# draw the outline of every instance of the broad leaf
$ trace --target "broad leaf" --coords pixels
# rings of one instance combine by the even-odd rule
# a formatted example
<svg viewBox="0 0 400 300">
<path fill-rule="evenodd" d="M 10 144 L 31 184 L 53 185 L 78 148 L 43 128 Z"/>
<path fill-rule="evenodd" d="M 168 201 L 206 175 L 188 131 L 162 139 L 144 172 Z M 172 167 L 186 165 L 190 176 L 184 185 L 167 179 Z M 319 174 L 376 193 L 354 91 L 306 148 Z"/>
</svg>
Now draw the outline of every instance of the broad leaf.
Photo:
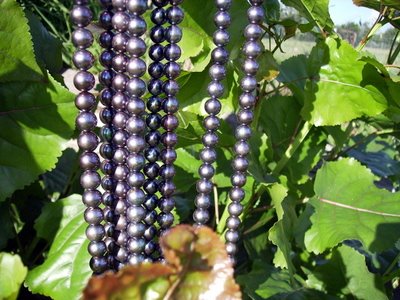
<svg viewBox="0 0 400 300">
<path fill-rule="evenodd" d="M 0 2 L 0 9 L 2 17 L 0 19 L 0 83 L 18 81 L 39 81 L 43 79 L 43 73 L 36 61 L 32 43 L 32 39 L 30 34 L 27 20 L 24 15 L 23 11 L 19 4 L 14 0 L 5 0 Z"/>
<path fill-rule="evenodd" d="M 48 75 L 42 82 L 16 82 L 0 84 L 0 128 L 8 128 L 0 132 L 0 202 L 10 195 L 15 191 L 34 181 L 37 177 L 45 171 L 54 168 L 55 164 L 73 133 L 74 121 L 76 113 L 73 102 L 73 95 Z"/>
<path fill-rule="evenodd" d="M 400 192 L 393 193 L 377 188 L 374 184 L 375 177 L 371 171 L 353 159 L 343 159 L 339 161 L 326 163 L 317 173 L 314 188 L 317 197 L 310 200 L 311 205 L 316 209 L 311 218 L 312 226 L 305 234 L 305 244 L 308 250 L 317 253 L 321 253 L 343 241 L 355 239 L 361 241 L 365 248 L 373 252 L 381 252 L 394 246 L 399 239 L 400 221 Z"/>
<path fill-rule="evenodd" d="M 330 294 L 348 298 L 386 300 L 388 298 L 384 292 L 384 285 L 382 279 L 377 275 L 370 273 L 366 265 L 365 257 L 354 249 L 344 245 L 342 245 L 333 250 L 331 257 L 323 264 L 318 266 L 308 275 L 307 284 L 311 287 L 322 290 Z"/>
<path fill-rule="evenodd" d="M 126 267 L 116 274 L 108 273 L 102 276 L 92 278 L 84 291 L 84 299 L 135 299 L 139 300 L 154 299 L 181 299 L 190 300 L 201 299 L 232 300 L 241 298 L 240 290 L 233 278 L 233 268 L 225 250 L 225 246 L 217 235 L 210 229 L 206 227 L 193 227 L 186 225 L 178 225 L 161 238 L 160 244 L 166 260 L 166 264 L 143 264 L 139 266 Z"/>
<path fill-rule="evenodd" d="M 45 295 L 57 300 L 64 300 L 79 299 L 81 292 L 92 273 L 88 265 L 90 257 L 87 251 L 88 241 L 85 234 L 85 230 L 87 226 L 83 218 L 84 206 L 81 201 L 81 196 L 77 195 L 73 195 L 65 199 L 60 200 L 52 206 L 55 212 L 62 206 L 63 216 L 59 223 L 59 227 L 46 259 L 44 263 L 29 272 L 26 281 L 27 286 L 32 292 Z M 47 239 L 51 234 L 51 230 L 45 230 L 39 221 L 36 226 L 39 234 Z M 47 213 L 50 208 L 46 208 L 44 212 L 46 215 Z M 42 216 L 48 220 L 49 216 Z"/>
<path fill-rule="evenodd" d="M 313 72 L 317 71 L 311 80 L 307 81 L 304 106 L 301 112 L 302 117 L 317 126 L 336 125 L 364 116 L 374 116 L 384 111 L 387 107 L 387 102 L 386 97 L 387 91 L 387 87 L 385 82 L 376 68 L 368 63 L 358 60 L 358 53 L 346 41 L 329 38 L 325 41 L 320 43 L 313 49 L 308 62 L 313 69 L 319 66 L 319 70 L 313 70 Z"/>
<path fill-rule="evenodd" d="M 13 300 L 17 299 L 21 284 L 22 284 L 26 276 L 27 272 L 27 267 L 25 267 L 19 255 L 11 255 L 13 254 L 2 252 L 4 253 L 0 253 L 0 299 L 7 300 Z"/>
<path fill-rule="evenodd" d="M 302 16 L 308 19 L 312 23 L 318 26 L 322 30 L 330 31 L 333 30 L 334 26 L 333 22 L 330 17 L 329 12 L 329 0 L 321 0 L 317 1 L 313 0 L 283 0 L 282 2 L 286 5 L 296 8 Z"/>
</svg>

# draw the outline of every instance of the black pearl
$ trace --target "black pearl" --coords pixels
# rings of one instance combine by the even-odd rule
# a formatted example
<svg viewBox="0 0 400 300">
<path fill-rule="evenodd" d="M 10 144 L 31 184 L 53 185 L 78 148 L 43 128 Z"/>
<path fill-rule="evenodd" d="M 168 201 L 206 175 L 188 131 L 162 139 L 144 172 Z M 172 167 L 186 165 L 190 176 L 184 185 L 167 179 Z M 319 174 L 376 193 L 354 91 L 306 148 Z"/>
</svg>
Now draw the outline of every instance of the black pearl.
<svg viewBox="0 0 400 300">
<path fill-rule="evenodd" d="M 128 62 L 127 66 L 127 70 L 132 76 L 136 77 L 140 77 L 144 75 L 146 71 L 146 64 L 142 59 L 138 58 L 131 58 Z"/>
<path fill-rule="evenodd" d="M 215 0 L 215 5 L 216 3 L 217 8 L 225 10 L 227 10 L 231 7 L 232 1 L 233 0 Z"/>
<path fill-rule="evenodd" d="M 175 44 L 168 44 L 164 49 L 164 54 L 165 58 L 169 61 L 174 61 L 178 60 L 181 56 L 181 50 L 179 46 Z"/>
<path fill-rule="evenodd" d="M 96 190 L 88 190 L 84 192 L 82 196 L 82 200 L 84 204 L 90 207 L 97 207 L 101 202 L 102 196 L 100 192 Z"/>
<path fill-rule="evenodd" d="M 215 15 L 214 17 L 214 21 L 217 27 L 222 28 L 228 28 L 231 22 L 230 14 L 228 12 L 224 11 L 218 11 Z"/>
<path fill-rule="evenodd" d="M 205 104 L 205 109 L 208 114 L 218 114 L 221 110 L 221 103 L 217 100 L 213 98 L 212 98 L 208 100 L 207 100 Z"/>
<path fill-rule="evenodd" d="M 136 36 L 140 36 L 144 34 L 146 32 L 147 26 L 145 21 L 141 17 L 137 16 L 133 15 L 135 16 L 131 16 L 128 26 L 128 32 L 132 35 Z"/>
<path fill-rule="evenodd" d="M 92 34 L 89 30 L 82 28 L 77 28 L 72 34 L 72 41 L 75 47 L 82 49 L 90 47 L 93 43 L 94 39 Z"/>
<path fill-rule="evenodd" d="M 75 104 L 78 109 L 85 110 L 89 110 L 93 109 L 96 103 L 96 100 L 93 94 L 83 91 L 77 96 L 75 100 Z"/>
<path fill-rule="evenodd" d="M 152 28 L 150 32 L 150 37 L 153 42 L 158 44 L 162 43 L 165 39 L 165 29 L 161 26 L 156 26 Z"/>
<path fill-rule="evenodd" d="M 166 33 L 166 38 L 169 43 L 178 43 L 182 38 L 182 31 L 179 27 L 175 25 L 172 25 L 168 27 Z"/>
<path fill-rule="evenodd" d="M 124 12 L 120 11 L 117 11 L 112 18 L 112 24 L 115 30 L 122 32 L 126 31 L 128 29 L 129 19 L 129 15 Z"/>
<path fill-rule="evenodd" d="M 88 112 L 84 111 L 80 113 L 76 119 L 76 125 L 78 129 L 82 131 L 85 130 L 91 130 L 95 128 L 97 123 L 97 119 L 93 112 Z"/>
<path fill-rule="evenodd" d="M 92 272 L 99 274 L 107 270 L 108 266 L 108 262 L 106 258 L 104 257 L 92 257 L 89 264 L 90 264 L 90 268 L 94 271 Z"/>
<path fill-rule="evenodd" d="M 79 50 L 73 54 L 73 62 L 76 67 L 81 70 L 85 70 L 89 69 L 93 66 L 94 62 L 94 57 L 89 51 L 85 50 Z"/>
<path fill-rule="evenodd" d="M 91 10 L 87 7 L 85 6 L 75 5 L 71 11 L 70 16 L 72 22 L 76 25 L 80 27 L 85 27 L 90 24 L 91 21 L 93 16 Z"/>
<path fill-rule="evenodd" d="M 107 30 L 111 30 L 112 28 L 112 16 L 113 18 L 112 12 L 108 11 L 104 11 L 100 14 L 99 18 L 99 22 L 102 28 L 106 29 Z"/>
<path fill-rule="evenodd" d="M 101 257 L 99 256 L 104 256 L 107 250 L 105 243 L 103 241 L 99 242 L 91 241 L 88 246 L 88 251 L 92 256 L 96 256 Z"/>
<path fill-rule="evenodd" d="M 161 137 L 160 133 L 157 131 L 152 131 L 147 134 L 146 134 L 145 138 L 147 145 L 148 143 L 150 147 L 154 147 L 158 145 L 160 141 Z"/>
<path fill-rule="evenodd" d="M 100 46 L 106 49 L 109 48 L 111 48 L 112 44 L 112 40 L 114 35 L 113 34 L 111 31 L 105 31 L 101 33 L 99 37 L 99 42 Z"/>
<path fill-rule="evenodd" d="M 138 78 L 133 78 L 129 80 L 126 85 L 126 90 L 130 95 L 139 97 L 141 96 L 145 93 L 146 89 L 146 85 L 144 81 Z"/>
<path fill-rule="evenodd" d="M 102 52 L 99 58 L 100 63 L 105 67 L 109 67 L 108 68 L 112 67 L 112 61 L 114 56 L 114 52 L 110 50 L 106 51 L 108 50 Z"/>
<path fill-rule="evenodd" d="M 154 61 L 161 61 L 164 57 L 164 48 L 162 45 L 156 44 L 154 45 L 152 45 L 149 49 L 149 54 L 150 58 Z"/>
<path fill-rule="evenodd" d="M 263 22 L 264 18 L 264 10 L 262 7 L 258 6 L 253 6 L 248 9 L 248 18 L 250 22 L 251 23 L 255 24 L 259 24 Z"/>
<path fill-rule="evenodd" d="M 98 144 L 98 138 L 94 133 L 90 132 L 83 132 L 79 135 L 78 140 L 78 144 L 79 146 L 82 150 L 91 151 L 95 150 Z"/>
<path fill-rule="evenodd" d="M 134 14 L 140 15 L 144 13 L 147 9 L 147 1 L 145 0 L 128 0 L 127 3 L 127 7 L 128 11 Z"/>
<path fill-rule="evenodd" d="M 196 223 L 201 224 L 205 224 L 209 221 L 210 217 L 210 215 L 208 211 L 203 209 L 197 209 L 194 213 L 193 218 Z"/>
<path fill-rule="evenodd" d="M 152 96 L 152 97 L 149 98 L 146 105 L 149 110 L 154 113 L 160 111 L 161 105 L 162 102 L 160 98 Z"/>
<path fill-rule="evenodd" d="M 181 8 L 176 6 L 171 6 L 171 7 L 167 9 L 167 16 L 171 24 L 175 24 L 176 25 L 182 22 L 184 18 L 184 14 Z"/>
<path fill-rule="evenodd" d="M 98 169 L 100 165 L 100 161 L 99 157 L 96 153 L 92 152 L 86 152 L 82 153 L 79 160 L 81 168 L 85 170 L 96 170 Z"/>
<path fill-rule="evenodd" d="M 165 23 L 166 21 L 166 13 L 164 9 L 160 8 L 157 8 L 153 10 L 151 14 L 151 20 L 154 24 L 161 25 Z"/>
<path fill-rule="evenodd" d="M 91 90 L 94 86 L 95 82 L 95 78 L 94 78 L 93 74 L 90 73 L 86 71 L 79 71 L 74 77 L 74 84 L 77 89 L 81 91 L 87 91 Z"/>
</svg>

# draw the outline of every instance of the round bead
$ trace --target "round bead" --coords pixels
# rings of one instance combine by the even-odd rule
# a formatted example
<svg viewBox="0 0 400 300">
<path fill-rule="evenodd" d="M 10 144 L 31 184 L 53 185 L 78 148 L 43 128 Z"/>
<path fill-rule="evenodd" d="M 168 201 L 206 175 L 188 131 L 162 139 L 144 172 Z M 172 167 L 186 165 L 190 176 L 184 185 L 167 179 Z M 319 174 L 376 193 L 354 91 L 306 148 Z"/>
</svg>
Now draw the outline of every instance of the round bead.
<svg viewBox="0 0 400 300">
<path fill-rule="evenodd" d="M 147 225 L 151 225 L 155 223 L 157 218 L 157 214 L 156 211 L 151 211 L 147 213 L 144 219 L 144 221 Z"/>
<path fill-rule="evenodd" d="M 246 42 L 243 48 L 243 52 L 247 57 L 254 58 L 260 55 L 262 51 L 262 47 L 260 43 L 255 41 Z"/>
<path fill-rule="evenodd" d="M 82 153 L 79 160 L 81 168 L 85 170 L 96 170 L 99 168 L 100 164 L 100 160 L 97 154 L 92 152 L 85 152 L 83 153 Z"/>
<path fill-rule="evenodd" d="M 91 151 L 95 150 L 98 144 L 98 139 L 97 135 L 91 132 L 83 132 L 79 135 L 78 140 L 78 144 L 79 146 L 82 150 Z"/>
<path fill-rule="evenodd" d="M 100 151 L 99 151 L 102 157 L 108 159 L 112 159 L 114 155 L 114 149 L 112 145 L 108 143 L 103 143 L 100 148 Z"/>
<path fill-rule="evenodd" d="M 157 131 L 152 131 L 147 134 L 146 133 L 145 139 L 146 137 L 146 143 L 150 144 L 148 145 L 152 147 L 153 147 L 158 145 L 161 138 L 160 135 L 161 134 Z"/>
<path fill-rule="evenodd" d="M 235 135 L 236 139 L 240 139 L 245 140 L 249 139 L 251 135 L 251 130 L 249 126 L 245 125 L 240 125 L 236 128 L 235 133 Z"/>
<path fill-rule="evenodd" d="M 125 94 L 121 92 L 116 92 L 114 96 L 112 98 L 112 104 L 113 108 L 117 109 L 118 110 L 123 110 L 125 107 L 126 106 L 127 98 Z"/>
<path fill-rule="evenodd" d="M 159 189 L 161 194 L 166 197 L 172 196 L 174 193 L 176 189 L 176 187 L 172 181 L 166 181 L 161 184 Z"/>
<path fill-rule="evenodd" d="M 177 43 L 181 41 L 182 37 L 182 31 L 179 27 L 175 25 L 172 25 L 168 27 L 166 31 L 166 38 L 169 43 Z"/>
<path fill-rule="evenodd" d="M 127 30 L 128 29 L 129 19 L 129 15 L 124 12 L 120 11 L 117 11 L 112 18 L 112 22 L 114 29 L 120 32 L 123 32 Z"/>
<path fill-rule="evenodd" d="M 243 210 L 243 206 L 238 202 L 231 202 L 228 207 L 228 211 L 231 216 L 234 216 L 239 217 Z"/>
<path fill-rule="evenodd" d="M 140 172 L 133 172 L 129 174 L 128 178 L 128 182 L 131 187 L 133 187 L 140 188 L 143 184 L 145 180 L 145 179 L 144 175 Z M 135 191 L 134 194 L 136 194 L 131 196 L 135 199 L 140 199 L 139 194 L 141 192 L 136 192 L 140 190 L 133 190 Z M 139 204 L 143 203 L 139 200 Z"/>
<path fill-rule="evenodd" d="M 146 31 L 147 27 L 146 23 L 143 19 L 143 18 L 136 16 L 131 16 L 131 18 L 128 25 L 128 32 L 132 35 L 136 36 L 140 36 L 143 35 Z"/>
<path fill-rule="evenodd" d="M 131 58 L 128 62 L 127 66 L 127 70 L 131 75 L 136 77 L 140 77 L 144 75 L 146 71 L 146 64 L 142 59 L 138 58 Z"/>
<path fill-rule="evenodd" d="M 157 163 L 152 163 L 150 164 L 146 164 L 143 170 L 144 174 L 149 178 L 151 179 L 155 179 L 158 176 L 159 172 L 159 167 Z"/>
<path fill-rule="evenodd" d="M 211 66 L 209 70 L 209 74 L 211 78 L 211 79 L 220 81 L 226 77 L 226 70 L 225 66 L 219 64 L 215 64 Z"/>
<path fill-rule="evenodd" d="M 205 109 L 208 114 L 218 114 L 221 110 L 221 104 L 219 100 L 212 98 L 208 100 L 207 100 L 205 104 Z"/>
<path fill-rule="evenodd" d="M 94 78 L 93 74 L 90 73 L 85 71 L 79 71 L 74 77 L 74 84 L 77 89 L 81 91 L 87 91 L 91 90 L 94 86 L 95 82 L 95 78 Z"/>
<path fill-rule="evenodd" d="M 126 149 L 122 148 L 119 148 L 115 150 L 113 158 L 115 162 L 121 164 L 121 163 L 125 163 L 125 161 L 128 155 L 128 151 Z"/>
<path fill-rule="evenodd" d="M 219 63 L 224 64 L 228 61 L 229 55 L 229 53 L 224 48 L 218 47 L 212 51 L 212 58 L 215 63 Z"/>
<path fill-rule="evenodd" d="M 165 58 L 169 61 L 174 61 L 178 60 L 181 56 L 181 50 L 179 46 L 175 44 L 168 44 L 164 49 L 164 54 Z"/>
<path fill-rule="evenodd" d="M 212 132 L 207 132 L 207 133 L 203 135 L 202 140 L 204 145 L 208 147 L 210 147 L 214 146 L 218 143 L 219 139 L 216 133 Z"/>
<path fill-rule="evenodd" d="M 103 211 L 99 208 L 92 208 L 90 207 L 86 209 L 84 215 L 85 221 L 90 224 L 94 224 L 96 225 L 100 224 L 103 220 Z"/>
<path fill-rule="evenodd" d="M 244 141 L 239 141 L 235 144 L 234 149 L 235 153 L 239 155 L 243 156 L 247 155 L 250 151 L 250 147 L 248 143 Z"/>
<path fill-rule="evenodd" d="M 105 31 L 100 34 L 99 41 L 100 46 L 106 49 L 109 48 L 111 48 L 112 44 L 112 40 L 114 35 L 113 34 L 111 31 Z"/>
<path fill-rule="evenodd" d="M 243 63 L 243 69 L 246 74 L 249 75 L 255 76 L 259 68 L 259 65 L 257 61 L 252 59 L 246 59 Z"/>
<path fill-rule="evenodd" d="M 99 75 L 99 81 L 102 85 L 106 86 L 110 86 L 112 82 L 112 80 L 114 76 L 114 72 L 115 71 L 106 69 L 106 70 L 101 71 Z"/>
<path fill-rule="evenodd" d="M 205 224 L 209 221 L 210 217 L 210 215 L 208 211 L 203 209 L 198 209 L 194 211 L 193 217 L 194 221 L 199 224 Z"/>
<path fill-rule="evenodd" d="M 134 188 L 130 190 L 129 191 L 127 194 L 127 201 L 132 205 L 139 205 L 143 204 L 145 200 L 145 196 L 144 192 L 140 189 L 136 188 Z M 139 208 L 140 212 L 142 211 Z"/>
<path fill-rule="evenodd" d="M 156 44 L 154 45 L 152 45 L 149 49 L 149 54 L 150 58 L 154 61 L 161 61 L 164 57 L 164 48 L 162 45 Z"/>
<path fill-rule="evenodd" d="M 161 25 L 165 23 L 166 19 L 166 13 L 164 9 L 160 8 L 157 8 L 153 10 L 151 14 L 151 20 L 154 24 Z"/>
<path fill-rule="evenodd" d="M 80 27 L 85 27 L 90 24 L 91 21 L 93 16 L 91 11 L 88 7 L 79 5 L 75 5 L 71 11 L 70 14 L 71 21 L 76 25 Z"/>
<path fill-rule="evenodd" d="M 131 135 L 127 141 L 127 145 L 128 149 L 132 152 L 136 152 L 137 153 L 143 151 L 146 145 L 144 139 L 140 136 Z"/>
<path fill-rule="evenodd" d="M 220 29 L 216 31 L 213 36 L 213 40 L 215 45 L 220 47 L 228 44 L 230 39 L 229 33 L 227 31 L 223 29 Z"/>
<path fill-rule="evenodd" d="M 145 130 L 146 126 L 146 125 L 143 119 L 135 116 L 133 116 L 127 120 L 126 126 L 126 130 L 133 134 L 139 134 L 143 132 Z"/>
<path fill-rule="evenodd" d="M 145 0 L 128 0 L 127 3 L 127 7 L 128 11 L 134 14 L 140 15 L 144 13 L 147 9 L 147 1 Z"/>
<path fill-rule="evenodd" d="M 114 52 L 110 50 L 107 50 L 102 52 L 99 58 L 99 60 L 102 65 L 103 66 L 108 68 L 112 67 L 112 60 L 114 56 Z"/>
<path fill-rule="evenodd" d="M 81 70 L 85 70 L 89 69 L 93 66 L 94 62 L 94 57 L 89 51 L 85 50 L 82 49 L 75 52 L 73 56 L 73 62 L 76 67 Z"/>
<path fill-rule="evenodd" d="M 91 241 L 88 246 L 88 253 L 89 251 L 90 255 L 100 257 L 100 256 L 104 256 L 107 250 L 105 243 L 102 241 L 98 242 L 94 241 Z"/>
<path fill-rule="evenodd" d="M 217 154 L 215 150 L 210 148 L 204 148 L 200 153 L 200 158 L 203 162 L 211 164 L 211 163 L 215 162 L 216 158 L 217 158 Z"/>
<path fill-rule="evenodd" d="M 245 93 L 241 95 L 239 99 L 239 104 L 242 106 L 240 107 L 246 108 L 253 107 L 256 103 L 256 98 L 253 94 L 249 93 Z"/>
<path fill-rule="evenodd" d="M 175 79 L 180 75 L 181 69 L 179 65 L 175 62 L 171 61 L 172 62 L 168 62 L 165 66 L 165 73 L 167 77 L 167 78 L 171 79 Z"/>
<path fill-rule="evenodd" d="M 94 273 L 98 274 L 102 273 L 108 269 L 108 262 L 106 258 L 104 257 L 92 257 L 90 260 L 90 267 L 93 271 Z"/>
<path fill-rule="evenodd" d="M 164 67 L 162 63 L 158 62 L 155 62 L 149 65 L 149 70 L 148 70 L 150 75 L 154 78 L 159 78 L 163 76 L 164 72 Z"/>
<path fill-rule="evenodd" d="M 131 154 L 130 154 L 127 160 L 128 165 L 130 169 L 139 171 L 140 170 L 142 169 L 145 163 L 145 160 L 143 156 L 139 154 L 133 153 Z"/>
<path fill-rule="evenodd" d="M 203 164 L 199 169 L 199 175 L 204 178 L 208 179 L 212 178 L 215 172 L 215 170 L 213 166 L 209 164 Z"/>
<path fill-rule="evenodd" d="M 228 12 L 224 11 L 218 11 L 215 15 L 214 17 L 214 21 L 217 27 L 222 28 L 228 28 L 231 22 L 230 14 Z"/>
<path fill-rule="evenodd" d="M 178 111 L 179 107 L 179 103 L 176 97 L 170 96 L 168 98 L 164 100 L 162 104 L 164 112 L 167 113 L 174 113 Z"/>
<path fill-rule="evenodd" d="M 172 223 L 173 225 L 174 218 L 172 214 L 173 213 L 166 213 L 162 212 L 158 217 L 158 220 L 157 220 L 161 228 L 163 228 L 163 229 L 171 227 Z"/>
<path fill-rule="evenodd" d="M 229 195 L 230 199 L 233 201 L 242 201 L 244 199 L 245 195 L 244 190 L 238 187 L 234 187 L 230 190 Z"/>
<path fill-rule="evenodd" d="M 220 9 L 227 10 L 231 7 L 232 1 L 233 0 L 215 0 L 215 5 Z"/>
<path fill-rule="evenodd" d="M 170 164 L 174 163 L 177 157 L 176 151 L 173 149 L 163 149 L 160 156 L 162 161 L 166 164 Z"/>
<path fill-rule="evenodd" d="M 226 245 L 226 250 L 228 254 L 228 255 L 233 256 L 238 252 L 237 245 L 234 243 L 230 243 L 229 241 Z"/>
<path fill-rule="evenodd" d="M 158 44 L 162 43 L 165 39 L 165 29 L 161 26 L 155 26 L 151 29 L 150 33 L 150 37 L 153 42 L 157 44 Z"/>
<path fill-rule="evenodd" d="M 84 28 L 77 28 L 72 34 L 72 41 L 75 47 L 82 49 L 90 47 L 93 43 L 94 40 L 93 35 L 90 31 Z"/>
<path fill-rule="evenodd" d="M 195 199 L 195 203 L 196 207 L 200 208 L 205 209 L 209 208 L 211 205 L 211 200 L 209 195 L 203 194 L 198 194 Z"/>
<path fill-rule="evenodd" d="M 238 231 L 234 230 L 228 230 L 225 235 L 226 240 L 227 242 L 236 243 L 239 241 L 239 236 L 240 238 Z"/>
<path fill-rule="evenodd" d="M 146 229 L 146 226 L 142 223 L 129 223 L 127 227 L 127 232 L 130 237 L 139 237 L 143 236 L 144 233 Z"/>
<path fill-rule="evenodd" d="M 176 6 L 172 6 L 167 9 L 167 15 L 168 19 L 171 24 L 178 24 L 182 22 L 184 18 L 184 14 L 181 8 Z"/>
<path fill-rule="evenodd" d="M 130 256 L 129 256 L 128 260 L 130 265 L 137 265 L 141 264 L 145 260 L 145 256 L 141 254 L 134 254 Z"/>
<path fill-rule="evenodd" d="M 243 172 L 247 170 L 249 164 L 248 160 L 244 157 L 239 157 L 241 156 L 234 158 L 232 165 L 235 171 Z"/>
<path fill-rule="evenodd" d="M 133 78 L 129 80 L 126 85 L 126 90 L 130 95 L 139 97 L 143 95 L 146 91 L 146 83 L 141 79 L 137 78 Z"/>
<path fill-rule="evenodd" d="M 238 122 L 245 124 L 249 124 L 253 121 L 254 117 L 252 110 L 246 109 L 239 111 L 237 118 L 238 117 Z"/>
<path fill-rule="evenodd" d="M 101 225 L 89 225 L 86 230 L 86 234 L 87 238 L 91 241 L 100 241 L 104 238 L 105 232 L 104 227 Z"/>
<path fill-rule="evenodd" d="M 84 204 L 90 207 L 97 207 L 101 202 L 102 196 L 100 192 L 96 190 L 87 190 L 86 192 L 85 190 L 82 196 L 82 200 Z"/>
<path fill-rule="evenodd" d="M 174 115 L 167 115 L 163 117 L 161 122 L 164 129 L 168 131 L 172 131 L 176 129 L 178 127 L 179 123 L 179 122 L 176 116 Z"/>
<path fill-rule="evenodd" d="M 144 54 L 146 50 L 146 45 L 142 39 L 135 37 L 131 37 L 127 42 L 126 49 L 132 56 L 137 57 L 144 55 Z"/>
<path fill-rule="evenodd" d="M 117 197 L 124 198 L 129 190 L 130 187 L 129 186 L 125 181 L 118 181 L 115 186 L 115 193 Z M 108 189 L 111 190 L 112 188 Z"/>
<path fill-rule="evenodd" d="M 78 109 L 85 110 L 89 110 L 93 109 L 96 103 L 96 101 L 95 97 L 91 93 L 83 91 L 84 92 L 79 93 L 75 100 L 75 104 Z"/>
<path fill-rule="evenodd" d="M 246 183 L 246 178 L 245 174 L 241 173 L 234 173 L 231 178 L 231 182 L 233 186 L 243 187 Z"/>
<path fill-rule="evenodd" d="M 76 125 L 78 129 L 82 131 L 85 130 L 91 130 L 95 127 L 97 123 L 97 119 L 93 112 L 86 112 L 84 111 L 80 113 L 76 119 Z"/>
<path fill-rule="evenodd" d="M 120 180 L 124 180 L 127 176 L 129 172 L 129 169 L 124 165 L 118 165 L 115 169 L 114 175 L 115 179 Z"/>
<path fill-rule="evenodd" d="M 112 0 L 111 3 L 112 1 L 112 6 L 114 9 L 119 10 L 121 11 L 125 9 L 126 5 L 126 0 Z"/>
<path fill-rule="evenodd" d="M 262 7 L 258 6 L 253 6 L 249 8 L 247 12 L 248 18 L 250 22 L 251 23 L 256 24 L 260 24 L 263 22 L 264 18 L 264 10 Z"/>
<path fill-rule="evenodd" d="M 144 204 L 147 209 L 150 210 L 154 210 L 157 206 L 158 201 L 158 197 L 155 195 L 147 195 L 146 198 L 146 200 Z"/>
<path fill-rule="evenodd" d="M 154 147 L 150 147 L 152 148 L 147 148 L 145 151 L 145 157 L 149 162 L 153 163 L 157 161 L 159 157 L 160 152 L 159 152 L 158 148 Z"/>
<path fill-rule="evenodd" d="M 124 33 L 117 33 L 113 38 L 112 43 L 112 47 L 113 47 L 115 51 L 122 52 L 126 50 L 124 49 L 128 49 L 129 39 L 129 37 Z"/>
<path fill-rule="evenodd" d="M 127 217 L 130 221 L 135 222 L 139 222 L 145 218 L 146 213 L 145 209 L 141 206 L 132 206 L 127 209 Z"/>
<path fill-rule="evenodd" d="M 160 169 L 160 175 L 165 179 L 170 179 L 174 177 L 176 173 L 175 169 L 173 165 L 163 165 Z"/>
<path fill-rule="evenodd" d="M 148 180 L 144 183 L 143 188 L 147 194 L 155 194 L 158 190 L 159 189 L 157 181 L 149 180 Z"/>
<path fill-rule="evenodd" d="M 256 40 L 261 38 L 263 34 L 263 30 L 262 29 L 259 25 L 255 24 L 250 24 L 245 28 L 244 35 L 246 39 L 249 39 Z"/>
<path fill-rule="evenodd" d="M 164 197 L 160 199 L 159 204 L 159 208 L 164 212 L 169 212 L 173 210 L 175 206 L 175 202 L 173 198 L 166 198 Z"/>
<path fill-rule="evenodd" d="M 131 97 L 130 100 L 127 105 L 128 112 L 135 115 L 141 115 L 145 110 L 145 106 L 144 101 L 137 97 Z"/>
<path fill-rule="evenodd" d="M 128 115 L 121 111 L 117 112 L 116 112 L 115 116 L 114 114 L 113 125 L 118 129 L 122 129 L 124 128 L 126 123 L 128 119 Z"/>
<path fill-rule="evenodd" d="M 213 188 L 213 185 L 209 180 L 205 179 L 201 179 L 197 182 L 196 187 L 196 188 L 199 193 L 203 193 L 207 194 L 211 192 Z"/>
<path fill-rule="evenodd" d="M 144 250 L 145 246 L 146 243 L 144 239 L 140 238 L 131 238 L 128 242 L 128 248 L 131 252 L 136 253 L 142 252 Z"/>
<path fill-rule="evenodd" d="M 226 224 L 227 224 L 227 228 L 234 230 L 237 230 L 239 227 L 241 223 L 240 219 L 239 218 L 235 216 L 232 216 L 228 218 Z"/>
<path fill-rule="evenodd" d="M 115 71 L 120 72 L 125 72 L 126 68 L 127 60 L 128 60 L 126 56 L 122 54 L 117 54 L 119 55 L 115 55 L 112 60 L 112 67 L 113 67 Z"/>
</svg>

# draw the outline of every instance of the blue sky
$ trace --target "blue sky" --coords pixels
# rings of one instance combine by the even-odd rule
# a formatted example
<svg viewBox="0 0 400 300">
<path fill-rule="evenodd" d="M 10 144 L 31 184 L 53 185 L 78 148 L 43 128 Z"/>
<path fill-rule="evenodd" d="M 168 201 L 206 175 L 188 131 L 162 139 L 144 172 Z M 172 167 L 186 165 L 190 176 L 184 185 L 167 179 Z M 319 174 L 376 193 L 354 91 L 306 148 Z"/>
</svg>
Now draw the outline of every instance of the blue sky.
<svg viewBox="0 0 400 300">
<path fill-rule="evenodd" d="M 376 11 L 369 9 L 355 6 L 351 0 L 330 0 L 329 8 L 331 16 L 335 24 L 342 24 L 351 21 L 357 22 L 357 24 L 360 20 L 363 22 L 370 22 L 370 23 L 374 22 L 378 14 Z"/>
</svg>

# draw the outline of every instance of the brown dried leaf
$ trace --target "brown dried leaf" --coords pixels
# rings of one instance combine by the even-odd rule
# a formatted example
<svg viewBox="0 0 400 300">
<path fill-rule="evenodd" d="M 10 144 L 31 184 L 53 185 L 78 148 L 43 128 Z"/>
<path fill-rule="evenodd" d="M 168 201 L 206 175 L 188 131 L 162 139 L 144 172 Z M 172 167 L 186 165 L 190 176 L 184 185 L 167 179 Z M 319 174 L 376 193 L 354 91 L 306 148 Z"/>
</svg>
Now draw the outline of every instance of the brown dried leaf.
<svg viewBox="0 0 400 300">
<path fill-rule="evenodd" d="M 207 227 L 194 227 L 187 225 L 178 225 L 161 238 L 160 242 L 167 264 L 144 264 L 140 266 L 134 266 L 126 267 L 116 274 L 110 272 L 100 276 L 92 278 L 84 291 L 83 300 L 90 300 L 145 300 L 149 299 L 156 300 L 197 300 L 201 299 L 226 300 L 237 300 L 242 298 L 239 286 L 235 282 L 233 276 L 234 271 L 224 245 L 217 234 Z"/>
<path fill-rule="evenodd" d="M 186 225 L 180 225 L 171 230 L 168 235 L 161 239 L 161 245 L 166 260 L 171 264 L 180 272 L 177 280 L 168 292 L 165 299 L 179 299 L 192 300 L 203 299 L 230 300 L 241 299 L 241 294 L 239 286 L 235 282 L 233 276 L 234 271 L 230 260 L 227 255 L 224 245 L 217 234 L 207 227 L 194 227 Z"/>
<path fill-rule="evenodd" d="M 146 292 L 143 288 L 143 285 L 153 284 L 147 287 L 153 287 L 154 293 L 152 299 L 163 299 L 163 296 L 170 286 L 170 284 L 167 279 L 168 275 L 174 274 L 174 269 L 169 266 L 156 263 L 158 264 L 143 264 L 139 266 L 130 266 L 123 269 L 117 273 L 108 272 L 100 276 L 92 277 L 89 282 L 83 293 L 83 300 L 101 300 L 122 299 L 127 300 L 131 299 L 140 300 L 145 299 Z"/>
</svg>

